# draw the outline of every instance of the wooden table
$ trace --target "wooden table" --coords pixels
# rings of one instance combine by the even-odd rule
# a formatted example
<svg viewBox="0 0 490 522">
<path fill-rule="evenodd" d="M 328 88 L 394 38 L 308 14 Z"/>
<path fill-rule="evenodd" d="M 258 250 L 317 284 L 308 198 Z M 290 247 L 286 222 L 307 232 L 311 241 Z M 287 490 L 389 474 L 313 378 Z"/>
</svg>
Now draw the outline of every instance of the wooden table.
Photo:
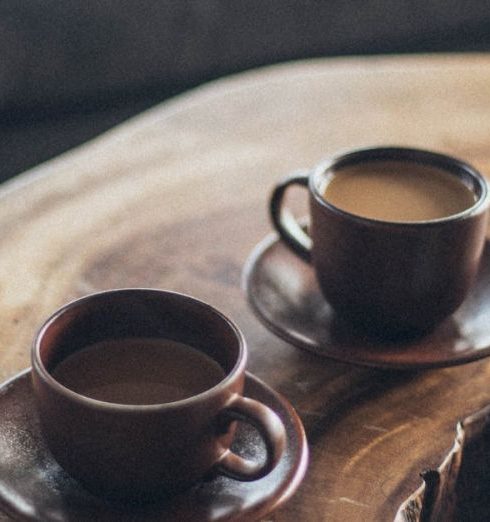
<svg viewBox="0 0 490 522">
<path fill-rule="evenodd" d="M 243 330 L 250 346 L 250 370 L 288 397 L 305 422 L 311 448 L 311 462 L 304 484 L 287 505 L 267 518 L 276 521 L 391 521 L 400 502 L 420 484 L 419 471 L 438 464 L 451 445 L 457 420 L 489 403 L 490 359 L 458 367 L 404 374 L 352 366 L 319 358 L 291 346 L 269 333 L 250 312 L 240 286 L 241 269 L 252 248 L 271 230 L 266 211 L 268 195 L 274 183 L 287 172 L 312 165 L 332 153 L 359 146 L 393 144 L 428 147 L 465 158 L 490 174 L 490 56 L 420 56 L 382 58 L 321 60 L 277 66 L 218 81 L 160 105 L 86 145 L 17 178 L 0 189 L 0 376 L 3 380 L 29 365 L 29 343 L 42 320 L 62 303 L 84 294 L 108 288 L 134 286 L 165 288 L 190 293 L 213 304 L 231 316 Z"/>
</svg>

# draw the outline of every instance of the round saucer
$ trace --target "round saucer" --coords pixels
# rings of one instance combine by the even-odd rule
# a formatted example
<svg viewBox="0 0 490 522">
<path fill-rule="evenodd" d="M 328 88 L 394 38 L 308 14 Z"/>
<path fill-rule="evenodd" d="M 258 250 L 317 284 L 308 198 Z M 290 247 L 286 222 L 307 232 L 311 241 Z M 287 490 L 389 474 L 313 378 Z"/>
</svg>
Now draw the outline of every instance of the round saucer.
<svg viewBox="0 0 490 522">
<path fill-rule="evenodd" d="M 100 522 L 170 522 L 193 521 L 208 522 L 245 520 L 250 521 L 262 517 L 282 504 L 296 491 L 304 476 L 307 467 L 308 451 L 304 430 L 301 421 L 290 404 L 264 383 L 250 374 L 246 374 L 245 395 L 263 402 L 274 410 L 284 422 L 287 434 L 287 444 L 285 452 L 276 468 L 268 476 L 253 482 L 241 482 L 223 477 L 217 477 L 198 485 L 164 504 L 158 504 L 136 508 L 109 504 L 87 492 L 58 466 L 45 446 L 40 433 L 28 369 L 9 380 L 0 387 L 0 410 L 2 417 L 0 424 L 0 507 L 17 521 L 62 522 L 66 521 L 89 522 L 96 520 Z M 264 446 L 256 431 L 245 424 L 239 423 L 233 449 L 244 456 L 260 459 L 265 456 Z"/>
<path fill-rule="evenodd" d="M 430 333 L 418 339 L 404 342 L 376 342 L 356 333 L 335 314 L 320 292 L 312 267 L 298 258 L 278 238 L 277 234 L 270 234 L 256 247 L 246 262 L 243 274 L 243 284 L 250 305 L 255 314 L 271 331 L 291 344 L 319 355 L 345 362 L 374 367 L 401 369 L 414 369 L 457 365 L 490 356 L 490 244 L 486 243 L 478 276 L 469 296 L 457 311 Z"/>
</svg>

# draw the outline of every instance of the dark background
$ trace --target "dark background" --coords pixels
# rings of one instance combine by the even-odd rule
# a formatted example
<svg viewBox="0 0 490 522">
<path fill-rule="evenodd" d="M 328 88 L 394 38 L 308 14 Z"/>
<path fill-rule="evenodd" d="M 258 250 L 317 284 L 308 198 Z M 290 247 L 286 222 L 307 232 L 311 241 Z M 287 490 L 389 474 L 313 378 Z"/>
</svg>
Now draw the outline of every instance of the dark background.
<svg viewBox="0 0 490 522">
<path fill-rule="evenodd" d="M 242 1 L 228 0 L 118 0 L 79 1 L 71 0 L 0 0 L 0 182 L 95 136 L 135 114 L 175 94 L 221 76 L 268 64 L 312 57 L 427 52 L 463 52 L 486 51 L 490 46 L 490 2 L 442 0 L 434 1 L 384 0 L 380 1 L 342 0 L 323 1 L 259 0 Z"/>
</svg>

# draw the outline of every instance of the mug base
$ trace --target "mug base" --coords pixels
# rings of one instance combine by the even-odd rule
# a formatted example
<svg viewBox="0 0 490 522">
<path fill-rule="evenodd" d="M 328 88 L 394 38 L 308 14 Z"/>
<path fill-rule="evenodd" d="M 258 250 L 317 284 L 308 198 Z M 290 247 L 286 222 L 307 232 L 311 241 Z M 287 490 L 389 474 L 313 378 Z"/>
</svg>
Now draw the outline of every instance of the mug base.
<svg viewBox="0 0 490 522">
<path fill-rule="evenodd" d="M 108 488 L 101 488 L 92 484 L 88 483 L 79 482 L 87 491 L 116 508 L 126 509 L 137 508 L 155 504 L 164 504 L 171 501 L 173 497 L 193 488 L 198 483 L 188 484 L 177 484 L 170 487 L 155 486 L 151 488 L 139 489 L 130 487 L 122 489 Z"/>
<path fill-rule="evenodd" d="M 402 344 L 415 341 L 424 337 L 432 332 L 438 323 L 409 324 L 390 321 L 381 321 L 377 318 L 368 317 L 365 314 L 339 313 L 335 315 L 335 319 L 332 326 L 336 333 L 342 337 L 346 336 L 366 339 L 368 341 L 378 344 Z"/>
</svg>

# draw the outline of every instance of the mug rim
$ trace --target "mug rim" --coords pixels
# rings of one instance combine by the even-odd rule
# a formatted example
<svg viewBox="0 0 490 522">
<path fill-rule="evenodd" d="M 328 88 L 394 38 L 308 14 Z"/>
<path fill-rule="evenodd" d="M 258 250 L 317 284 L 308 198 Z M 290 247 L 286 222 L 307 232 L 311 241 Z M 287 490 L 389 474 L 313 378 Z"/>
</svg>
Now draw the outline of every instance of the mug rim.
<svg viewBox="0 0 490 522">
<path fill-rule="evenodd" d="M 386 146 L 384 147 L 371 147 L 355 149 L 329 158 L 314 167 L 309 177 L 309 189 L 316 201 L 321 207 L 337 214 L 362 223 L 374 225 L 382 225 L 392 227 L 424 227 L 458 222 L 471 217 L 486 210 L 490 203 L 488 182 L 476 168 L 461 159 L 445 154 L 425 149 L 395 146 Z M 317 179 L 336 167 L 351 165 L 373 160 L 404 161 L 435 167 L 457 174 L 464 173 L 477 182 L 480 190 L 479 196 L 473 189 L 472 192 L 479 197 L 474 204 L 460 212 L 439 218 L 433 219 L 410 221 L 393 221 L 363 216 L 341 209 L 325 199 L 319 192 Z"/>
<path fill-rule="evenodd" d="M 32 370 L 52 389 L 66 398 L 92 408 L 124 412 L 144 412 L 176 409 L 197 403 L 219 394 L 244 373 L 247 361 L 247 350 L 245 338 L 237 325 L 215 307 L 201 300 L 184 293 L 175 291 L 136 287 L 132 288 L 119 288 L 92 293 L 72 300 L 60 307 L 48 317 L 38 329 L 34 337 L 31 348 L 31 354 Z M 55 379 L 45 366 L 40 353 L 41 341 L 45 333 L 55 322 L 62 315 L 87 301 L 113 294 L 155 294 L 175 297 L 191 303 L 196 306 L 210 311 L 224 323 L 233 333 L 238 342 L 238 352 L 234 366 L 230 369 L 222 379 L 209 389 L 181 400 L 169 402 L 150 404 L 128 404 L 104 401 L 92 398 L 76 392 L 65 386 Z"/>
</svg>

